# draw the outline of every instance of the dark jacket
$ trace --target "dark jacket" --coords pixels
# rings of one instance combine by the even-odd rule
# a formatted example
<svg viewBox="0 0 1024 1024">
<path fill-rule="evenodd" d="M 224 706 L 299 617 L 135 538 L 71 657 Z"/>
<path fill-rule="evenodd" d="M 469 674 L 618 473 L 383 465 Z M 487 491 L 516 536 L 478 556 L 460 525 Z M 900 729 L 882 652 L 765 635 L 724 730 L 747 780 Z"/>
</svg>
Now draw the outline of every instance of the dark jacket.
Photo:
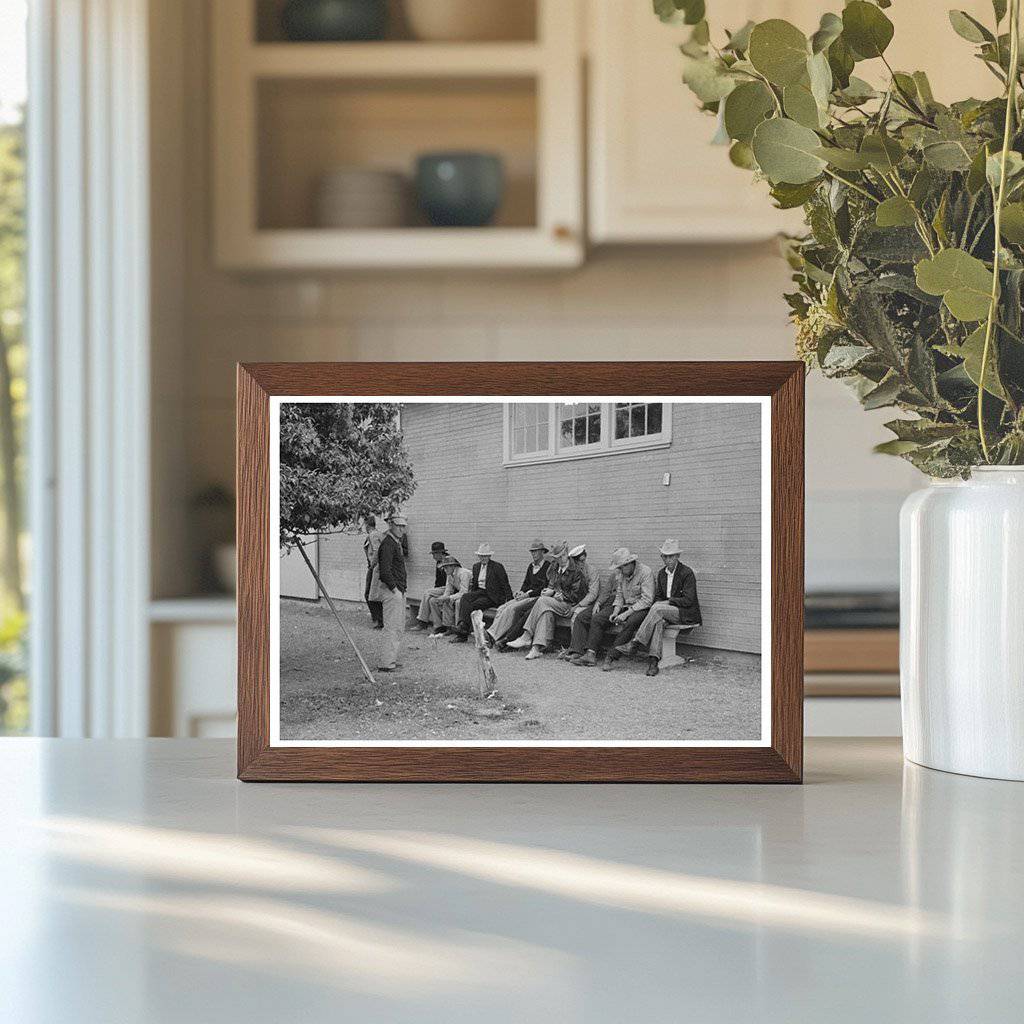
<svg viewBox="0 0 1024 1024">
<path fill-rule="evenodd" d="M 664 567 L 657 573 L 654 602 L 667 601 L 680 610 L 681 624 L 702 624 L 702 618 L 697 593 L 695 573 L 687 566 L 679 562 L 674 573 L 671 595 L 666 593 L 668 573 Z"/>
<path fill-rule="evenodd" d="M 392 590 L 398 590 L 404 593 L 407 589 L 407 576 L 404 556 L 401 544 L 389 531 L 384 536 L 378 551 L 378 557 L 379 577 L 381 584 Z"/>
<path fill-rule="evenodd" d="M 505 568 L 502 564 L 492 559 L 488 564 L 485 582 L 485 590 L 494 605 L 501 605 L 512 598 L 512 592 Z M 473 567 L 470 591 L 480 591 L 478 582 L 482 563 L 477 561 Z"/>
<path fill-rule="evenodd" d="M 538 568 L 531 562 L 526 571 L 521 590 L 533 597 L 539 597 L 541 592 L 548 584 L 549 564 L 546 560 L 542 560 Z"/>
<path fill-rule="evenodd" d="M 561 597 L 570 605 L 577 605 L 588 592 L 589 582 L 585 573 L 582 569 L 570 562 L 563 571 L 557 563 L 552 563 L 548 578 L 548 587 L 555 591 L 555 597 Z"/>
</svg>

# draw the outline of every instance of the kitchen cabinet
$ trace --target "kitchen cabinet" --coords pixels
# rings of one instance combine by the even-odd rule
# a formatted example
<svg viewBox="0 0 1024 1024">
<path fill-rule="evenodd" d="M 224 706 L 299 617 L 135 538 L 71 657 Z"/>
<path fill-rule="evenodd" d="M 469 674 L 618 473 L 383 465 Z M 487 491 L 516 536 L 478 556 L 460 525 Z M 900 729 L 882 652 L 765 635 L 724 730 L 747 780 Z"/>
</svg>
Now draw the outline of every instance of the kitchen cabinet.
<svg viewBox="0 0 1024 1024">
<path fill-rule="evenodd" d="M 580 0 L 532 0 L 534 38 L 475 42 L 419 41 L 401 33 L 373 42 L 295 42 L 282 38 L 275 0 L 219 0 L 212 7 L 212 113 L 214 249 L 217 266 L 233 269 L 278 269 L 376 267 L 560 267 L 577 265 L 583 257 L 583 171 Z M 494 152 L 502 158 L 507 186 L 494 223 L 483 228 L 432 227 L 411 200 L 401 226 L 332 228 L 317 220 L 315 196 L 325 178 L 338 170 L 389 171 L 404 174 L 408 193 L 418 154 L 459 150 Z"/>
</svg>

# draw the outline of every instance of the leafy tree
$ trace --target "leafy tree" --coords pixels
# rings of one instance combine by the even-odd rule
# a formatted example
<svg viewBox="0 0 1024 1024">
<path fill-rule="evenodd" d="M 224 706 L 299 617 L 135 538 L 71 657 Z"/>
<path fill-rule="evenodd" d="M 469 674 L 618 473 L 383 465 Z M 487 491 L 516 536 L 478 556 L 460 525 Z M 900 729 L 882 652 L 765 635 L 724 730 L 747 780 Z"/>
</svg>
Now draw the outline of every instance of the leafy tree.
<svg viewBox="0 0 1024 1024">
<path fill-rule="evenodd" d="M 894 70 L 886 55 L 895 30 L 885 11 L 891 0 L 850 0 L 839 13 L 825 13 L 812 35 L 779 18 L 747 24 L 713 41 L 704 0 L 652 0 L 661 20 L 692 26 L 682 47 L 683 79 L 705 111 L 719 120 L 718 142 L 729 145 L 729 159 L 767 182 L 778 208 L 803 207 L 808 231 L 786 244 L 796 290 L 787 297 L 797 331 L 797 349 L 807 365 L 849 385 L 867 410 L 891 406 L 911 415 L 887 424 L 896 437 L 877 450 L 902 457 L 934 477 L 967 476 L 975 464 L 1024 464 L 1024 132 L 1021 97 L 1020 0 L 995 0 L 986 24 L 960 10 L 949 11 L 950 25 L 991 73 L 998 95 L 945 104 L 936 100 L 924 72 Z M 876 68 L 888 83 L 877 89 L 854 73 L 862 63 Z"/>
<path fill-rule="evenodd" d="M 287 548 L 297 545 L 299 535 L 356 530 L 361 520 L 396 510 L 411 497 L 416 485 L 398 423 L 398 405 L 386 403 L 286 403 L 280 408 L 280 543 Z"/>
</svg>

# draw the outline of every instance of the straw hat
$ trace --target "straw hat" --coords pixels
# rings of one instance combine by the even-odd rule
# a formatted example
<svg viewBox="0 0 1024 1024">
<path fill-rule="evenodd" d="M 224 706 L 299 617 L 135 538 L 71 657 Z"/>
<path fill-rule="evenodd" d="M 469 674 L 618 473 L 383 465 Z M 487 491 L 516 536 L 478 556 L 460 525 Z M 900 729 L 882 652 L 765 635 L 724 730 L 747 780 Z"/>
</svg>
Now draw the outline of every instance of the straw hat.
<svg viewBox="0 0 1024 1024">
<path fill-rule="evenodd" d="M 613 554 L 610 568 L 615 569 L 621 569 L 624 565 L 637 561 L 637 556 L 631 553 L 628 548 L 624 547 L 616 550 Z"/>
<path fill-rule="evenodd" d="M 478 556 L 493 556 L 495 552 L 489 544 L 482 542 L 474 554 Z"/>
<path fill-rule="evenodd" d="M 532 552 L 539 550 L 546 552 L 550 550 L 541 538 L 535 538 L 531 543 L 528 550 Z"/>
<path fill-rule="evenodd" d="M 660 554 L 664 556 L 674 555 L 678 555 L 683 552 L 677 539 L 667 539 L 663 544 L 659 550 Z"/>
</svg>

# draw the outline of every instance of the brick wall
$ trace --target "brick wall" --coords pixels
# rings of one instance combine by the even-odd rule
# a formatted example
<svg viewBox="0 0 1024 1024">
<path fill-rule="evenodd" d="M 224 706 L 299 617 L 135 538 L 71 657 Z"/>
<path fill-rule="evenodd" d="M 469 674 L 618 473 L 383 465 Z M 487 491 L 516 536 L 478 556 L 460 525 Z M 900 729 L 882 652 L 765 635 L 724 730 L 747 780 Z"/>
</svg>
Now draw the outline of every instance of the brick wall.
<svg viewBox="0 0 1024 1024">
<path fill-rule="evenodd" d="M 669 448 L 526 466 L 502 466 L 502 405 L 494 404 L 407 405 L 403 411 L 404 434 L 419 486 L 405 510 L 409 518 L 410 594 L 418 594 L 434 580 L 430 543 L 439 538 L 468 566 L 480 541 L 491 542 L 517 589 L 528 559 L 527 546 L 533 537 L 587 544 L 590 557 L 605 564 L 613 548 L 629 545 L 652 569 L 661 565 L 657 550 L 666 537 L 678 537 L 684 550 L 683 560 L 696 572 L 705 625 L 694 634 L 694 642 L 717 648 L 758 652 L 760 648 L 760 406 L 748 404 L 677 404 L 672 407 L 673 441 Z M 331 594 L 351 599 L 361 598 L 364 561 L 359 537 L 330 537 L 321 541 L 321 570 Z M 671 485 L 662 484 L 664 473 L 671 473 Z"/>
</svg>

